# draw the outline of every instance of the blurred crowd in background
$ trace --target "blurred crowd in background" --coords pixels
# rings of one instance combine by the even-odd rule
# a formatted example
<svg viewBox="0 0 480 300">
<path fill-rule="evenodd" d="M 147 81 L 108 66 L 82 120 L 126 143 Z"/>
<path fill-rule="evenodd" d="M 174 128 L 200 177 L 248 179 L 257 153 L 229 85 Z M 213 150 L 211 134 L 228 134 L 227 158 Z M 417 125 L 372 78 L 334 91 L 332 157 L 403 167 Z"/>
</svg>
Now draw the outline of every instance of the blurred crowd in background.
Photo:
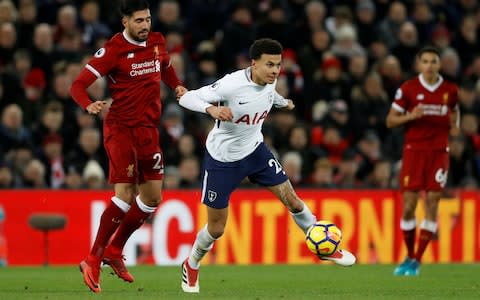
<svg viewBox="0 0 480 300">
<path fill-rule="evenodd" d="M 269 37 L 280 41 L 284 47 L 282 69 L 277 85 L 278 92 L 296 103 L 295 112 L 273 110 L 264 125 L 265 141 L 273 150 L 294 185 L 325 188 L 396 188 L 402 147 L 402 129 L 386 130 L 385 119 L 396 90 L 403 81 L 415 75 L 415 55 L 422 46 L 433 45 L 441 50 L 442 76 L 459 84 L 462 135 L 450 138 L 451 167 L 447 186 L 455 188 L 477 188 L 480 176 L 480 138 L 478 126 L 480 114 L 480 8 L 477 0 L 415 0 L 407 1 L 367 0 L 348 1 L 318 0 L 256 0 L 236 1 L 214 0 L 164 0 L 151 2 L 152 28 L 164 34 L 173 65 L 187 88 L 192 89 L 212 83 L 227 73 L 251 65 L 247 49 L 256 38 Z M 123 29 L 117 1 L 21 0 L 0 0 L 0 188 L 100 189 L 108 188 L 108 160 L 102 145 L 102 119 L 106 115 L 92 116 L 81 110 L 71 98 L 69 91 L 71 83 L 93 53 L 113 35 Z M 207 115 L 188 112 L 178 106 L 172 91 L 162 86 L 163 111 L 160 140 L 166 163 L 165 188 L 198 188 L 200 183 L 204 142 L 213 122 Z M 106 78 L 97 80 L 88 90 L 94 100 L 109 99 Z M 253 187 L 246 179 L 244 187 Z"/>
</svg>

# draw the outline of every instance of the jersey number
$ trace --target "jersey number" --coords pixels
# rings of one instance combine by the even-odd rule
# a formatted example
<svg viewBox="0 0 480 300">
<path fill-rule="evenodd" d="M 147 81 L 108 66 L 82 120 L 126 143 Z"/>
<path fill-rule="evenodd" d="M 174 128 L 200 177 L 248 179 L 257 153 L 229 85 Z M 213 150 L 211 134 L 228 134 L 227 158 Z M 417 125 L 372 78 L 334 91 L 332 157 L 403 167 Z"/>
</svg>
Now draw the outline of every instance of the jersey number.
<svg viewBox="0 0 480 300">
<path fill-rule="evenodd" d="M 162 157 L 161 153 L 155 153 L 153 156 L 154 161 L 155 159 L 155 163 L 153 167 L 154 170 L 160 170 L 159 172 L 163 169 L 162 166 Z"/>
<path fill-rule="evenodd" d="M 271 167 L 275 167 L 275 170 L 276 174 L 277 174 L 283 171 L 283 170 L 280 164 L 277 160 L 273 159 L 271 159 L 268 161 L 268 165 Z"/>
</svg>

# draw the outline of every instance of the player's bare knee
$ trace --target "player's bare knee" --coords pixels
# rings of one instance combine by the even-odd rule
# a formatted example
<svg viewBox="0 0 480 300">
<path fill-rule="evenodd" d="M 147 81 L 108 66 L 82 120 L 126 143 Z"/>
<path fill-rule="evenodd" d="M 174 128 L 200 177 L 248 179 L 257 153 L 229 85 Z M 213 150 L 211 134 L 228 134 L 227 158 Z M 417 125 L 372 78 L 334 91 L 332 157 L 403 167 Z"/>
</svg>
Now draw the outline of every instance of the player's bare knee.
<svg viewBox="0 0 480 300">
<path fill-rule="evenodd" d="M 141 197 L 142 201 L 147 205 L 151 207 L 155 207 L 159 205 L 161 203 L 162 199 L 161 193 L 157 195 L 151 195 L 143 197 Z"/>
<path fill-rule="evenodd" d="M 224 227 L 216 226 L 217 227 L 212 227 L 212 229 L 209 227 L 208 231 L 211 236 L 215 239 L 217 239 L 221 237 L 224 233 Z"/>
</svg>

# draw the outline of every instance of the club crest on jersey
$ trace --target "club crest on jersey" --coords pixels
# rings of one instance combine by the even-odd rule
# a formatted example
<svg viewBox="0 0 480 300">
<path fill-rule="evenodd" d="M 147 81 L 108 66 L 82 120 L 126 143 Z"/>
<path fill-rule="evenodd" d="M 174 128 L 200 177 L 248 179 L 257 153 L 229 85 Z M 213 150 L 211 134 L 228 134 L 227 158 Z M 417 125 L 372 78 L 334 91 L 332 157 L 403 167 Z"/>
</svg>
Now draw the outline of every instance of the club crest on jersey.
<svg viewBox="0 0 480 300">
<path fill-rule="evenodd" d="M 105 48 L 101 48 L 96 51 L 98 52 L 95 52 L 94 57 L 99 58 L 103 56 L 104 56 L 105 52 L 106 52 Z"/>
<path fill-rule="evenodd" d="M 424 100 L 424 94 L 418 94 L 416 98 L 416 99 L 420 101 Z"/>
<path fill-rule="evenodd" d="M 209 201 L 212 202 L 216 200 L 217 196 L 217 192 L 210 190 L 208 190 L 208 194 L 207 196 Z"/>
<path fill-rule="evenodd" d="M 443 103 L 446 104 L 448 103 L 449 95 L 448 93 L 444 93 L 443 96 Z"/>
<path fill-rule="evenodd" d="M 127 173 L 127 177 L 133 177 L 134 175 L 134 166 L 136 165 L 132 164 L 129 164 L 127 168 L 126 169 Z"/>
<path fill-rule="evenodd" d="M 134 57 L 134 53 L 128 53 L 127 55 L 127 59 L 135 58 Z"/>
</svg>

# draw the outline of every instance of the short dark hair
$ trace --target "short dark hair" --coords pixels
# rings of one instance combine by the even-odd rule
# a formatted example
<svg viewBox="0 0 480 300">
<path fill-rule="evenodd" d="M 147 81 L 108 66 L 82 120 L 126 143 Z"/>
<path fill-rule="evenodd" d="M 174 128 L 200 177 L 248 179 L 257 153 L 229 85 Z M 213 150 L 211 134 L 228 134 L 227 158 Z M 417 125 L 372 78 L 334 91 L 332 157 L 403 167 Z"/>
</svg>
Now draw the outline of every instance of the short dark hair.
<svg viewBox="0 0 480 300">
<path fill-rule="evenodd" d="M 142 10 L 149 9 L 149 2 L 146 0 L 121 0 L 119 10 L 121 15 L 124 16 L 128 16 L 128 17 L 132 16 L 134 12 Z"/>
<path fill-rule="evenodd" d="M 267 38 L 263 38 L 255 41 L 251 46 L 249 50 L 249 54 L 251 59 L 255 60 L 260 59 L 261 55 L 264 54 L 268 54 L 273 55 L 282 54 L 283 48 L 281 44 L 277 41 L 273 39 Z"/>
<path fill-rule="evenodd" d="M 422 48 L 421 48 L 417 54 L 418 59 L 419 58 L 425 53 L 432 53 L 440 57 L 440 52 L 436 47 L 430 46 L 426 46 Z"/>
</svg>

